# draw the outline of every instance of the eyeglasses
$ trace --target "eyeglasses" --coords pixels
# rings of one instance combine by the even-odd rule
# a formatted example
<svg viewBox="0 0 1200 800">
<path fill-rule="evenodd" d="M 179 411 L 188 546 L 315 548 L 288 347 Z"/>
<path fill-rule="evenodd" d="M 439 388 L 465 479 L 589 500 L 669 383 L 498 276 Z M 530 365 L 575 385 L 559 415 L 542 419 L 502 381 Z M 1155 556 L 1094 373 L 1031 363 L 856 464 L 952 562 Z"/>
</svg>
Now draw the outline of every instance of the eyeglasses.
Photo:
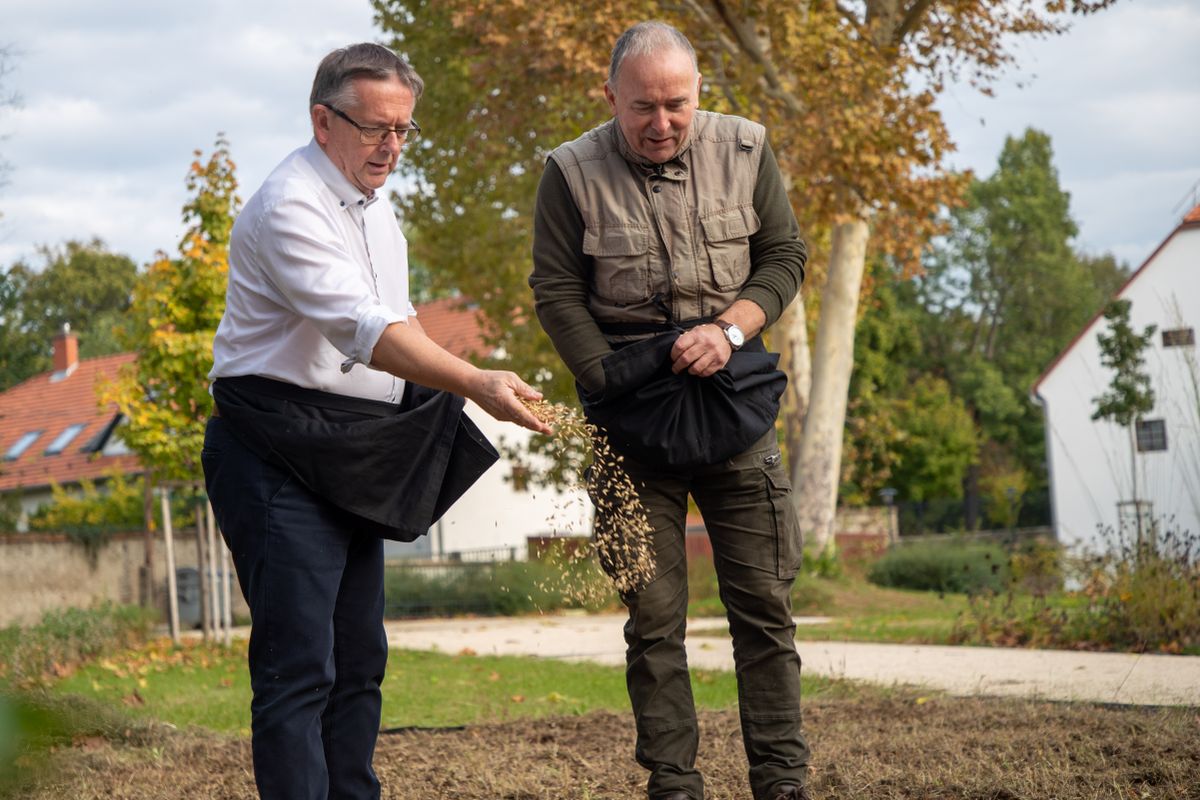
<svg viewBox="0 0 1200 800">
<path fill-rule="evenodd" d="M 402 145 L 410 143 L 416 139 L 421 129 L 415 119 L 411 120 L 408 128 L 366 127 L 361 125 L 337 108 L 327 104 L 322 104 L 338 116 L 356 128 L 359 133 L 360 142 L 364 144 L 378 145 L 384 142 L 388 135 L 394 133 Z"/>
</svg>

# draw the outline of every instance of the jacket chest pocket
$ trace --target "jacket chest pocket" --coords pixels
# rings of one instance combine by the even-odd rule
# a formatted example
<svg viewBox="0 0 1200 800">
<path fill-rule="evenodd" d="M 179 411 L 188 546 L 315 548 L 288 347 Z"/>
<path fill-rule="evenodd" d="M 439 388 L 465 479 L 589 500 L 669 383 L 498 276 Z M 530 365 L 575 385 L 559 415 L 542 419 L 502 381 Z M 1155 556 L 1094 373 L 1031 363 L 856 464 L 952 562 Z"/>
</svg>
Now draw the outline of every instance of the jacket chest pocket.
<svg viewBox="0 0 1200 800">
<path fill-rule="evenodd" d="M 651 296 L 650 275 L 650 242 L 649 227 L 642 225 L 612 225 L 586 228 L 582 244 L 583 252 L 593 258 L 593 290 L 601 297 L 616 303 L 631 303 L 644 300 Z"/>
<path fill-rule="evenodd" d="M 699 219 L 704 234 L 705 246 L 715 285 L 721 292 L 739 289 L 748 279 L 750 272 L 750 252 L 749 237 L 760 229 L 761 223 L 751 204 L 715 211 Z"/>
</svg>

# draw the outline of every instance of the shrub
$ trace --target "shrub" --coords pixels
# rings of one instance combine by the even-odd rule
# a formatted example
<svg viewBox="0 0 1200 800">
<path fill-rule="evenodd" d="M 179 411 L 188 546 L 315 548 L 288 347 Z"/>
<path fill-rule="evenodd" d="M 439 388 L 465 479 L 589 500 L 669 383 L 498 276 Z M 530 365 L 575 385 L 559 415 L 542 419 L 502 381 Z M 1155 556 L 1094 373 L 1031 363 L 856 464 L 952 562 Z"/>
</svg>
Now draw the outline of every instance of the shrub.
<svg viewBox="0 0 1200 800">
<path fill-rule="evenodd" d="M 0 630 L 0 678 L 17 686 L 35 685 L 66 673 L 84 661 L 134 646 L 146 640 L 153 623 L 154 612 L 135 606 L 123 606 L 107 601 L 87 609 L 69 608 L 47 612 L 38 623 L 27 628 L 15 624 Z"/>
<path fill-rule="evenodd" d="M 1126 532 L 1105 531 L 1110 548 L 1105 555 L 1093 559 L 1082 593 L 1089 601 L 1083 611 L 1090 637 L 1102 645 L 1138 651 L 1157 650 L 1172 652 L 1200 648 L 1200 536 L 1187 532 L 1168 522 L 1156 525 L 1140 543 Z"/>
<path fill-rule="evenodd" d="M 1007 556 L 1000 546 L 985 544 L 968 544 L 961 541 L 948 539 L 944 542 L 922 542 L 893 548 L 872 565 L 868 573 L 868 580 L 877 585 L 918 590 L 973 594 L 985 591 L 999 592 L 1005 588 L 1008 578 Z"/>
<path fill-rule="evenodd" d="M 385 612 L 388 617 L 441 616 L 468 614 L 485 615 L 511 615 L 576 608 L 595 610 L 614 606 L 617 601 L 611 582 L 600 570 L 593 558 L 561 564 L 549 561 L 471 563 L 428 567 L 401 564 L 389 566 L 385 578 Z"/>
<path fill-rule="evenodd" d="M 956 625 L 952 639 L 958 643 L 1014 645 L 1134 651 L 1200 652 L 1200 538 L 1169 524 L 1156 525 L 1140 543 L 1126 532 L 1103 531 L 1109 547 L 1104 554 L 1086 558 L 1081 590 L 1051 603 L 1041 598 L 1023 602 L 1010 590 L 1005 596 L 976 598 Z"/>
<path fill-rule="evenodd" d="M 1013 586 L 1037 596 L 1043 596 L 1061 590 L 1063 585 L 1062 548 L 1056 541 L 1039 538 L 1021 544 L 1011 555 L 1009 561 L 1010 576 Z"/>
</svg>

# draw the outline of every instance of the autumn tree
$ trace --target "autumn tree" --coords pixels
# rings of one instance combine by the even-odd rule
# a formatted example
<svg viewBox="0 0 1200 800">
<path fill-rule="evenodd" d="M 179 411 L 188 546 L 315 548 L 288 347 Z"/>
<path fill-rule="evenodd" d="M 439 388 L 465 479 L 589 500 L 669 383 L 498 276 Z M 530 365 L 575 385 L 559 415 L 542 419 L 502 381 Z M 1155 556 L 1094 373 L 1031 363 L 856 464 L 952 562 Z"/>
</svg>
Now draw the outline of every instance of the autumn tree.
<svg viewBox="0 0 1200 800">
<path fill-rule="evenodd" d="M 228 268 L 228 246 L 234 218 L 239 206 L 235 170 L 225 138 L 219 136 L 212 154 L 205 163 L 199 150 L 185 181 L 192 198 L 183 206 L 183 220 L 187 228 L 174 258 L 163 253 L 147 267 L 134 286 L 132 307 L 121 335 L 127 347 L 137 352 L 137 360 L 101 392 L 103 401 L 115 401 L 128 422 L 121 434 L 124 441 L 161 478 L 198 480 L 201 473 L 199 459 L 205 424 L 212 407 L 207 378 L 212 366 L 212 340 L 223 311 Z"/>
<path fill-rule="evenodd" d="M 438 122 L 409 165 L 419 190 L 401 200 L 407 225 L 420 230 L 430 264 L 474 296 L 497 325 L 496 339 L 518 344 L 538 338 L 522 330 L 529 317 L 526 289 L 533 189 L 548 149 L 594 126 L 609 115 L 600 97 L 611 45 L 622 30 L 640 19 L 664 18 L 685 32 L 700 52 L 706 107 L 750 116 L 766 124 L 811 250 L 812 305 L 820 310 L 810 361 L 806 303 L 792 303 L 773 341 L 793 379 L 783 418 L 799 492 L 796 497 L 809 541 L 821 549 L 831 542 L 855 327 L 868 250 L 892 258 L 903 270 L 916 271 L 922 246 L 937 229 L 937 207 L 956 201 L 966 182 L 941 166 L 951 145 L 934 101 L 946 82 L 963 76 L 984 89 L 1010 61 L 1012 34 L 1045 35 L 1064 32 L 1068 12 L 1086 13 L 1110 5 L 1113 0 L 862 0 L 847 3 L 684 0 L 680 2 L 504 0 L 484 4 L 469 0 L 374 0 L 378 22 L 419 69 L 436 76 L 417 113 Z M 560 373 L 544 348 L 539 362 Z"/>
</svg>

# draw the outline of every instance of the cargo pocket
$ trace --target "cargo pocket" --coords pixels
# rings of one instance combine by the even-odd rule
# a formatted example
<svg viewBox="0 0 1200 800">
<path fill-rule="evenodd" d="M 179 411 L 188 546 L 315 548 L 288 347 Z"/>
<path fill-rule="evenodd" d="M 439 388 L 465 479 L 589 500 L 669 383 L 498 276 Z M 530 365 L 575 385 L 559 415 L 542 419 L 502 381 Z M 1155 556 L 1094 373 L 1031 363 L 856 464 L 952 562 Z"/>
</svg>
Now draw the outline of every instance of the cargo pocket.
<svg viewBox="0 0 1200 800">
<path fill-rule="evenodd" d="M 586 228 L 582 244 L 583 253 L 593 257 L 593 289 L 598 296 L 616 303 L 630 303 L 642 301 L 650 297 L 649 251 L 650 247 L 649 228 L 643 225 L 611 225 Z"/>
<path fill-rule="evenodd" d="M 777 454 L 768 457 L 764 469 L 767 480 L 770 503 L 773 509 L 776 555 L 777 577 L 786 580 L 794 579 L 798 573 L 802 562 L 802 537 L 798 519 L 792 501 L 792 490 L 791 483 L 782 460 Z"/>
<path fill-rule="evenodd" d="M 715 285 L 721 292 L 739 289 L 750 276 L 750 256 L 749 237 L 760 229 L 761 223 L 751 204 L 718 211 L 701 218 L 700 222 L 704 233 L 705 244 Z"/>
</svg>

